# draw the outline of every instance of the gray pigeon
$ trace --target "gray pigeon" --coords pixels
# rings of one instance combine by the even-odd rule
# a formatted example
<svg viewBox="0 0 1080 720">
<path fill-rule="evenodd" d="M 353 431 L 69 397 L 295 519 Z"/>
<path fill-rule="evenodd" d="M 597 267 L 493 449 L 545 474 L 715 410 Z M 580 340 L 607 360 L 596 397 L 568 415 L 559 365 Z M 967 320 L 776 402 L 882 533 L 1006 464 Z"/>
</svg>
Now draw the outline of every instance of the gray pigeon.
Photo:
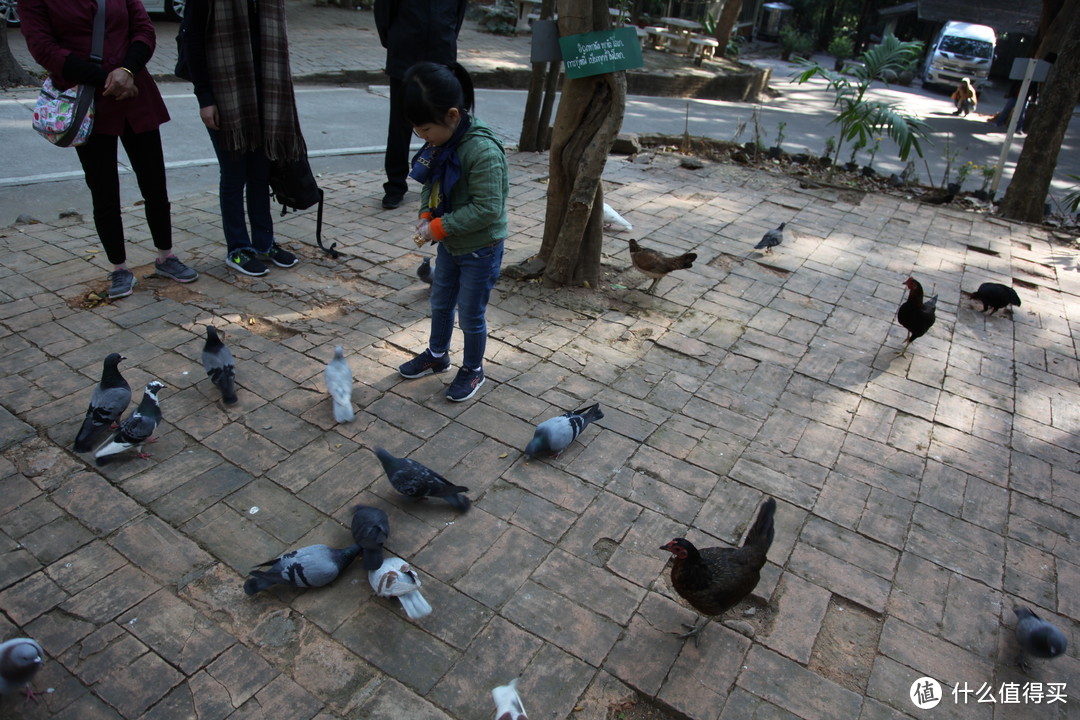
<svg viewBox="0 0 1080 720">
<path fill-rule="evenodd" d="M 518 678 L 514 678 L 506 685 L 497 687 L 491 690 L 492 697 L 496 705 L 496 720 L 528 720 L 520 697 L 517 691 Z"/>
<path fill-rule="evenodd" d="M 350 422 L 356 419 L 352 404 L 353 376 L 350 367 L 344 358 L 342 346 L 336 346 L 333 359 L 329 362 L 324 372 L 324 378 L 327 390 L 332 398 L 335 421 L 339 423 Z"/>
<path fill-rule="evenodd" d="M 84 420 L 75 440 L 74 447 L 75 452 L 88 452 L 96 435 L 106 426 L 114 426 L 128 406 L 131 399 L 131 388 L 127 381 L 123 378 L 118 369 L 119 362 L 126 359 L 118 353 L 111 353 L 104 359 L 103 370 L 99 384 L 95 388 Z"/>
<path fill-rule="evenodd" d="M 426 255 L 417 269 L 416 274 L 418 278 L 427 284 L 432 284 L 432 275 L 431 258 Z"/>
<path fill-rule="evenodd" d="M 301 588 L 315 588 L 325 586 L 334 580 L 361 552 L 360 546 L 355 544 L 342 549 L 334 549 L 322 544 L 316 544 L 288 552 L 274 559 L 260 564 L 255 567 L 269 567 L 269 571 L 254 569 L 250 571 L 250 577 L 244 584 L 244 590 L 247 595 L 253 595 L 276 584 L 283 584 Z"/>
<path fill-rule="evenodd" d="M 118 430 L 95 453 L 96 465 L 103 466 L 113 456 L 135 448 L 139 457 L 144 459 L 151 456 L 142 452 L 142 448 L 145 443 L 154 441 L 153 435 L 162 417 L 157 395 L 160 390 L 166 386 L 155 379 L 146 385 L 143 397 L 136 409 L 120 426 Z"/>
<path fill-rule="evenodd" d="M 766 253 L 771 253 L 773 247 L 780 245 L 783 239 L 783 234 L 786 223 L 781 223 L 778 227 L 767 232 L 759 242 L 755 245 L 754 249 L 759 250 L 764 249 Z"/>
<path fill-rule="evenodd" d="M 237 398 L 235 382 L 235 366 L 233 357 L 230 350 L 221 340 L 216 329 L 212 326 L 207 326 L 207 336 L 202 355 L 202 361 L 205 370 L 211 381 L 219 388 L 224 404 L 233 404 L 237 402 Z"/>
<path fill-rule="evenodd" d="M 604 417 L 598 403 L 592 406 L 583 408 L 544 421 L 536 427 L 533 437 L 525 449 L 525 454 L 530 458 L 544 455 L 557 456 L 571 444 L 580 434 L 587 425 Z"/>
<path fill-rule="evenodd" d="M 461 494 L 468 491 L 467 487 L 454 485 L 437 473 L 420 463 L 411 459 L 398 458 L 382 448 L 376 448 L 375 451 L 392 486 L 401 494 L 411 498 L 439 497 L 445 500 L 460 512 L 468 511 L 471 504 L 469 498 Z"/>
<path fill-rule="evenodd" d="M 1029 656 L 1045 659 L 1052 659 L 1064 654 L 1067 648 L 1067 639 L 1064 633 L 1052 624 L 1042 619 L 1027 607 L 1015 607 L 1014 612 L 1017 618 L 1015 633 L 1021 652 L 1016 664 L 1026 671 L 1030 667 L 1025 656 Z"/>
<path fill-rule="evenodd" d="M 27 700 L 37 701 L 37 695 L 30 686 L 31 680 L 40 669 L 43 663 L 44 651 L 37 642 L 29 638 L 16 638 L 0 643 L 0 695 L 10 695 L 22 688 Z"/>
<path fill-rule="evenodd" d="M 390 532 L 388 515 L 382 510 L 371 506 L 357 505 L 354 509 L 354 513 L 351 524 L 351 532 L 355 542 L 360 545 L 363 553 L 363 568 L 368 571 L 376 570 L 380 568 L 383 562 L 383 545 Z"/>
</svg>

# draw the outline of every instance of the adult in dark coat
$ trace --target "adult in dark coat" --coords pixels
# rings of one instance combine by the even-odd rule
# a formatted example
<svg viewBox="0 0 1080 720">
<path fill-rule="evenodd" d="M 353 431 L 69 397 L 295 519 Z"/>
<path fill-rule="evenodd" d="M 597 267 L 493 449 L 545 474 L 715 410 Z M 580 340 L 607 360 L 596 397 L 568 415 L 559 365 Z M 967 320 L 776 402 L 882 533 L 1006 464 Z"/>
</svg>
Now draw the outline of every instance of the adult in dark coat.
<svg viewBox="0 0 1080 720">
<path fill-rule="evenodd" d="M 400 205 L 407 190 L 407 177 L 411 168 L 409 150 L 413 130 L 404 115 L 402 98 L 404 74 L 409 67 L 420 61 L 429 61 L 449 65 L 457 60 L 457 40 L 464 18 L 467 0 L 375 0 L 374 15 L 381 43 L 387 50 L 386 72 L 390 80 L 390 110 L 385 158 L 386 181 L 384 185 L 383 208 L 392 209 Z"/>
<path fill-rule="evenodd" d="M 93 201 L 95 226 L 107 256 L 114 267 L 109 293 L 111 299 L 130 295 L 137 281 L 126 265 L 126 250 L 121 214 L 117 152 L 118 139 L 124 144 L 144 199 L 147 222 L 157 251 L 156 272 L 182 282 L 190 282 L 199 276 L 172 254 L 171 219 L 159 126 L 170 119 L 156 84 L 145 68 L 156 46 L 155 30 L 140 0 L 106 0 L 103 58 L 100 65 L 89 61 L 98 0 L 18 0 L 21 28 L 32 56 L 49 73 L 56 87 L 62 90 L 82 83 L 96 87 L 94 128 L 87 142 L 76 148 Z"/>
</svg>

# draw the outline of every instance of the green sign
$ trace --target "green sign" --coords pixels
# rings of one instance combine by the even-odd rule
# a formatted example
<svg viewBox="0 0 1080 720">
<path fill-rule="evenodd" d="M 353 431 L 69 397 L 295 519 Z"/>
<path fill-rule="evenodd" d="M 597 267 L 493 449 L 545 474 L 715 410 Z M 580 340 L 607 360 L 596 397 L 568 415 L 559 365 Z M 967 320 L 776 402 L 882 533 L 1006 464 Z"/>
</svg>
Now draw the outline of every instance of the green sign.
<svg viewBox="0 0 1080 720">
<path fill-rule="evenodd" d="M 578 78 L 629 69 L 644 66 L 641 51 L 635 27 L 621 27 L 614 29 L 580 34 L 559 38 L 567 78 Z"/>
</svg>

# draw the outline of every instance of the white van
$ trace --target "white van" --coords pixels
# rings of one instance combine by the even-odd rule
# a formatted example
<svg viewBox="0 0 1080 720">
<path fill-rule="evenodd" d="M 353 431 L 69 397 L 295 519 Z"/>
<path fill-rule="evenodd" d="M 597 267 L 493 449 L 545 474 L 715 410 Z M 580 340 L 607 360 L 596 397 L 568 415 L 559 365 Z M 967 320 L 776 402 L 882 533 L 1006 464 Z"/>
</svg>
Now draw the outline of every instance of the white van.
<svg viewBox="0 0 1080 720">
<path fill-rule="evenodd" d="M 962 78 L 968 77 L 977 88 L 986 83 L 996 47 L 996 32 L 988 26 L 949 20 L 939 32 L 928 50 L 922 73 L 923 85 L 945 85 L 956 87 L 960 85 Z"/>
</svg>

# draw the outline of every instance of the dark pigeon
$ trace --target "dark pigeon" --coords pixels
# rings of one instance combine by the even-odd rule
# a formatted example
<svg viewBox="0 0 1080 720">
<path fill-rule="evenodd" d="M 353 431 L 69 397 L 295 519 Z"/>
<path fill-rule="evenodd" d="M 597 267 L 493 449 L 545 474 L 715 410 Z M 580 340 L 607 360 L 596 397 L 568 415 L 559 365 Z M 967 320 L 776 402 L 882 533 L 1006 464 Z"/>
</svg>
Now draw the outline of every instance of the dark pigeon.
<svg viewBox="0 0 1080 720">
<path fill-rule="evenodd" d="M 158 392 L 166 386 L 155 379 L 146 385 L 143 397 L 136 409 L 120 426 L 118 430 L 95 453 L 96 465 L 103 466 L 113 456 L 135 448 L 139 458 L 151 457 L 141 451 L 144 444 L 155 440 L 152 436 L 161 420 L 162 416 L 157 396 Z"/>
<path fill-rule="evenodd" d="M 260 564 L 255 567 L 269 567 L 269 571 L 254 569 L 250 571 L 250 577 L 244 584 L 244 592 L 250 596 L 277 584 L 283 584 L 301 588 L 315 588 L 324 586 L 335 580 L 338 576 L 361 552 L 360 546 L 356 544 L 342 549 L 333 549 L 321 543 L 288 552 L 272 560 Z"/>
<path fill-rule="evenodd" d="M 772 248 L 778 246 L 782 243 L 784 230 L 786 223 L 781 223 L 778 227 L 767 232 L 759 242 L 755 245 L 754 249 L 759 250 L 764 250 L 768 253 L 772 253 Z"/>
<path fill-rule="evenodd" d="M 470 499 L 461 493 L 467 492 L 469 488 L 452 484 L 442 476 L 420 463 L 410 459 L 396 457 L 384 449 L 376 447 L 375 451 L 391 484 L 397 492 L 410 498 L 441 497 L 460 512 L 467 512 L 471 505 Z"/>
<path fill-rule="evenodd" d="M 212 326 L 207 326 L 207 336 L 202 355 L 202 364 L 211 381 L 219 388 L 224 404 L 233 404 L 237 402 L 237 398 L 235 382 L 235 366 L 233 357 L 228 347 L 224 345 L 216 329 Z"/>
<path fill-rule="evenodd" d="M 30 686 L 30 682 L 42 666 L 44 651 L 37 642 L 29 638 L 16 638 L 0 643 L 0 695 L 10 695 L 22 689 L 27 700 L 37 701 L 37 696 Z"/>
<path fill-rule="evenodd" d="M 525 449 L 525 454 L 531 458 L 539 456 L 556 456 L 564 450 L 577 438 L 587 425 L 604 417 L 598 403 L 593 406 L 582 408 L 545 421 L 536 427 L 533 437 Z"/>
<path fill-rule="evenodd" d="M 432 284 L 432 276 L 431 257 L 425 257 L 417 269 L 416 274 L 418 278 L 427 284 Z"/>
<path fill-rule="evenodd" d="M 376 570 L 380 568 L 383 562 L 383 545 L 389 534 L 390 529 L 388 516 L 383 510 L 371 506 L 359 505 L 355 507 L 351 525 L 352 536 L 363 552 L 363 568 L 368 571 Z"/>
<path fill-rule="evenodd" d="M 1062 631 L 1050 623 L 1042 619 L 1027 607 L 1017 607 L 1013 609 L 1017 619 L 1015 633 L 1021 652 L 1017 664 L 1026 671 L 1029 667 L 1026 656 L 1030 656 L 1045 659 L 1052 659 L 1064 654 L 1067 648 L 1067 638 Z"/>
<path fill-rule="evenodd" d="M 93 440 L 105 426 L 115 426 L 131 401 L 131 387 L 119 372 L 118 365 L 125 358 L 118 353 L 111 353 L 104 359 L 103 370 L 99 384 L 95 388 L 82 425 L 77 435 L 74 445 L 75 452 L 88 452 L 92 447 Z"/>
</svg>

